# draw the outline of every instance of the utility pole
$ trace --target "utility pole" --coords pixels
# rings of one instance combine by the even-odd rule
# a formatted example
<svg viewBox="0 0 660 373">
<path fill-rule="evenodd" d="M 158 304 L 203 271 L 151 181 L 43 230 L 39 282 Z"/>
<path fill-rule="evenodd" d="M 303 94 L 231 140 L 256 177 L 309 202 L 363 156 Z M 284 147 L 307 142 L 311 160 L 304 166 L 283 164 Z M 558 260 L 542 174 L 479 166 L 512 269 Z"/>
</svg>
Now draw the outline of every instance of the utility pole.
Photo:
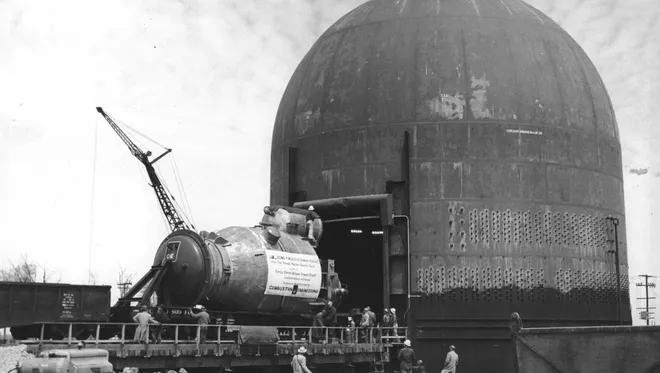
<svg viewBox="0 0 660 373">
<path fill-rule="evenodd" d="M 643 275 L 639 275 L 639 277 L 643 278 L 644 282 L 637 282 L 636 285 L 638 287 L 645 287 L 645 297 L 637 297 L 638 300 L 645 300 L 645 307 L 637 307 L 637 309 L 645 310 L 640 312 L 641 318 L 646 320 L 646 325 L 650 325 L 651 314 L 650 310 L 657 307 L 649 307 L 649 299 L 656 299 L 656 297 L 649 297 L 649 287 L 654 289 L 656 285 L 654 281 L 649 283 L 649 278 L 654 278 L 657 276 Z"/>
<path fill-rule="evenodd" d="M 607 222 L 608 220 L 613 225 L 614 237 L 614 245 L 615 265 L 617 292 L 617 313 L 616 311 L 618 323 L 620 325 L 622 324 L 621 311 L 621 284 L 619 258 L 619 252 L 618 231 L 619 219 L 610 215 L 605 218 Z M 612 252 L 612 250 L 609 251 Z"/>
<path fill-rule="evenodd" d="M 120 298 L 123 298 L 128 290 L 132 284 L 132 282 L 121 282 L 117 284 L 117 285 L 120 292 Z"/>
</svg>

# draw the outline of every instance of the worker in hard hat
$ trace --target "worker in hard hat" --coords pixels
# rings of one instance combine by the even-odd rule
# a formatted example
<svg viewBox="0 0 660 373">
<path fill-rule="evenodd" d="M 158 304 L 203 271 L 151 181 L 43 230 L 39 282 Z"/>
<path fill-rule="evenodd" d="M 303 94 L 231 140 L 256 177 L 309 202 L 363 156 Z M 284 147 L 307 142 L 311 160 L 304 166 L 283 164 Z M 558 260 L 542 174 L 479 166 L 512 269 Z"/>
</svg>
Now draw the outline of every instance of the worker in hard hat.
<svg viewBox="0 0 660 373">
<path fill-rule="evenodd" d="M 318 214 L 316 213 L 313 205 L 308 206 L 308 212 L 306 216 L 307 234 L 307 238 L 313 246 L 315 244 L 314 225 L 314 220 L 318 218 Z"/>
<path fill-rule="evenodd" d="M 303 345 L 297 350 L 297 354 L 293 356 L 290 364 L 294 373 L 313 373 L 307 368 L 305 354 L 307 350 Z"/>
<path fill-rule="evenodd" d="M 416 360 L 414 351 L 411 347 L 411 341 L 407 339 L 404 342 L 404 346 L 398 353 L 398 358 L 400 365 L 400 373 L 412 373 L 413 364 Z"/>
<path fill-rule="evenodd" d="M 196 305 L 193 309 L 197 312 L 192 313 L 192 317 L 196 319 L 199 327 L 198 332 L 199 330 L 198 343 L 205 343 L 207 334 L 208 326 L 210 322 L 210 317 L 204 306 L 200 305 Z"/>
<path fill-rule="evenodd" d="M 392 325 L 391 324 L 392 328 L 393 336 L 398 336 L 398 322 L 397 317 L 396 310 L 393 306 L 390 310 Z M 401 340 L 397 338 L 396 337 L 396 341 L 398 342 Z"/>
<path fill-rule="evenodd" d="M 136 314 L 133 318 L 134 322 L 138 323 L 134 336 L 134 341 L 142 343 L 148 343 L 149 323 L 159 324 L 151 315 L 148 310 L 148 307 L 144 305 L 140 307 L 140 312 Z"/>
</svg>

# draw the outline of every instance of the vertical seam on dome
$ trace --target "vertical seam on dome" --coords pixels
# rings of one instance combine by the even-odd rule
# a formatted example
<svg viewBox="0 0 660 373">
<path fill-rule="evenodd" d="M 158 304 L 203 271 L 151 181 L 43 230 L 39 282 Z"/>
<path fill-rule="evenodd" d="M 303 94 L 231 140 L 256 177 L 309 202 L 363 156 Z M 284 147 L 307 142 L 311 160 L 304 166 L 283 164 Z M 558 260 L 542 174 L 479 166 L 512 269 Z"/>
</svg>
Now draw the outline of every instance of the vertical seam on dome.
<svg viewBox="0 0 660 373">
<path fill-rule="evenodd" d="M 514 96 L 516 99 L 514 100 L 515 104 L 514 113 L 516 122 L 520 117 L 521 99 L 522 95 L 520 91 L 520 82 L 518 72 L 519 70 L 518 65 L 518 61 L 516 57 L 513 53 L 512 44 L 511 46 L 512 40 L 506 27 L 502 27 L 503 34 L 507 43 L 507 50 L 509 58 L 513 66 L 513 70 L 515 87 L 515 91 Z M 504 21 L 500 21 L 497 25 L 502 26 L 503 22 Z"/>
<path fill-rule="evenodd" d="M 289 162 L 289 148 L 297 142 L 297 140 L 289 142 L 288 146 L 285 141 L 286 135 L 286 127 L 295 128 L 295 119 L 298 112 L 298 104 L 301 93 L 302 86 L 316 51 L 313 45 L 312 48 L 304 58 L 301 63 L 305 64 L 300 69 L 302 74 L 300 80 L 297 85 L 297 88 L 295 92 L 295 100 L 293 104 L 293 108 L 289 123 L 282 130 L 282 151 L 286 151 L 285 162 L 285 164 Z M 287 167 L 286 177 L 282 179 L 286 182 L 286 189 L 282 190 L 282 201 L 287 201 L 291 198 L 289 194 L 291 190 L 289 174 L 290 170 L 288 166 Z M 313 49 L 315 53 L 309 54 Z M 295 134 L 294 132 L 292 138 L 296 138 Z M 297 182 L 294 179 L 294 184 Z M 293 73 L 296 74 L 297 70 Z"/>
<path fill-rule="evenodd" d="M 418 87 L 418 68 L 419 42 L 419 38 L 420 22 L 415 22 L 415 30 L 413 42 L 414 42 L 412 61 L 413 71 L 412 79 L 413 95 L 412 99 L 413 103 L 411 110 L 412 110 L 412 117 L 414 121 L 418 120 L 417 114 L 418 100 L 418 96 L 419 92 Z"/>
<path fill-rule="evenodd" d="M 547 55 L 553 70 L 558 96 L 560 100 L 561 110 L 561 114 L 560 121 L 566 125 L 568 125 L 568 120 L 566 116 L 566 112 L 567 108 L 559 78 L 558 68 L 550 47 L 547 40 L 543 40 L 544 49 Z"/>
<path fill-rule="evenodd" d="M 307 76 L 308 71 L 311 64 L 311 61 L 318 51 L 312 46 L 310 53 L 313 49 L 314 53 L 310 54 L 308 59 L 306 59 L 307 55 L 303 58 L 304 65 L 301 70 L 301 77 L 296 90 L 295 95 L 294 108 L 293 106 L 292 114 L 290 120 L 290 124 L 295 127 L 295 118 L 298 111 L 298 104 L 301 93 L 303 83 Z M 296 74 L 296 72 L 293 73 Z"/>
<path fill-rule="evenodd" d="M 471 97 L 470 82 L 468 77 L 469 71 L 469 67 L 467 59 L 467 45 L 464 33 L 464 29 L 461 27 L 460 35 L 463 64 L 464 93 L 465 103 L 463 117 L 463 122 L 468 121 L 472 118 L 470 106 Z"/>
<path fill-rule="evenodd" d="M 602 160 L 600 142 L 598 134 L 598 117 L 595 104 L 595 99 L 585 70 L 582 61 L 576 53 L 573 47 L 568 46 L 574 57 L 579 68 L 582 79 L 583 86 L 587 93 L 590 101 L 590 105 L 592 110 L 592 116 L 593 130 L 595 143 L 596 157 L 596 161 L 599 167 L 603 167 Z"/>
<path fill-rule="evenodd" d="M 595 100 L 589 81 L 588 77 L 585 70 L 581 59 L 575 52 L 574 48 L 571 47 L 570 50 L 576 60 L 577 64 L 579 68 L 582 82 L 585 90 L 588 95 L 590 102 L 590 106 L 592 110 L 592 121 L 594 133 L 597 138 L 598 122 L 598 117 L 596 108 L 595 104 Z"/>
<path fill-rule="evenodd" d="M 327 73 L 326 77 L 323 81 L 323 86 L 322 88 L 323 92 L 319 108 L 320 113 L 319 122 L 320 128 L 317 128 L 317 131 L 323 131 L 325 127 L 325 122 L 326 102 L 329 96 L 331 83 L 334 81 L 335 67 L 336 60 L 338 52 L 348 32 L 343 32 L 339 37 L 336 43 L 337 43 L 331 55 L 330 61 L 326 73 Z"/>
<path fill-rule="evenodd" d="M 592 111 L 592 121 L 595 133 L 598 134 L 596 132 L 598 128 L 598 120 L 594 97 L 589 82 L 587 75 L 582 62 L 584 60 L 579 57 L 575 50 L 576 42 L 574 45 L 570 45 L 574 43 L 568 43 L 568 46 L 574 58 L 579 69 L 583 87 L 588 95 L 590 100 L 590 104 Z"/>
</svg>

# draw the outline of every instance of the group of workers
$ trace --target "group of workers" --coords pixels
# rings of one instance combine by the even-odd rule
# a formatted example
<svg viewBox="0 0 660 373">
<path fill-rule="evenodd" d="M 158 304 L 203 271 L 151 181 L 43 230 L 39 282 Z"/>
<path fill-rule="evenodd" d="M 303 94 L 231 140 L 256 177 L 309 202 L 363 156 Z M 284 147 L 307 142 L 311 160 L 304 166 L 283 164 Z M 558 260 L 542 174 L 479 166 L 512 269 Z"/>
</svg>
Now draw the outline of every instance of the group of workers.
<svg viewBox="0 0 660 373">
<path fill-rule="evenodd" d="M 422 360 L 416 360 L 415 353 L 411 346 L 411 341 L 406 339 L 403 344 L 404 345 L 398 353 L 397 358 L 399 362 L 399 368 L 401 373 L 425 373 L 425 368 Z M 305 355 L 307 351 L 306 347 L 300 346 L 290 363 L 293 373 L 312 373 L 308 367 L 307 367 Z M 456 373 L 459 359 L 458 355 L 455 351 L 455 346 L 451 345 L 445 359 L 443 368 L 441 373 Z"/>
<path fill-rule="evenodd" d="M 146 306 L 142 306 L 137 314 L 133 317 L 133 321 L 138 324 L 134 336 L 134 341 L 140 343 L 148 343 L 149 339 L 154 343 L 161 343 L 164 326 L 161 324 L 166 324 L 171 321 L 166 311 L 160 305 L 157 309 L 155 316 L 152 316 Z M 210 317 L 204 306 L 198 305 L 191 310 L 190 314 L 196 321 L 199 326 L 199 334 L 196 339 L 201 343 L 205 344 L 208 326 L 210 322 Z M 155 324 L 150 335 L 149 330 L 150 324 Z"/>
<path fill-rule="evenodd" d="M 382 331 L 382 337 L 389 339 L 393 339 L 386 342 L 392 342 L 392 340 L 398 340 L 398 334 L 397 330 L 398 326 L 398 322 L 395 308 L 384 308 L 383 316 L 380 323 L 378 323 L 375 313 L 371 310 L 370 306 L 365 306 L 360 316 L 360 320 L 359 324 L 360 328 L 360 340 L 366 342 L 373 342 L 373 338 L 379 337 L 368 330 L 372 328 L 380 326 Z M 355 330 L 355 322 L 350 316 L 348 319 L 347 331 L 351 331 Z"/>
<path fill-rule="evenodd" d="M 425 369 L 422 360 L 416 360 L 415 353 L 411 346 L 411 340 L 405 339 L 403 348 L 399 350 L 397 358 L 399 362 L 400 373 L 425 373 Z M 459 359 L 458 355 L 455 351 L 455 346 L 451 345 L 450 344 L 448 353 L 447 353 L 441 373 L 456 373 Z"/>
<path fill-rule="evenodd" d="M 349 342 L 357 342 L 356 337 L 356 330 L 359 330 L 359 336 L 359 340 L 363 342 L 372 342 L 380 335 L 376 335 L 369 329 L 380 326 L 382 330 L 382 336 L 391 339 L 398 339 L 397 334 L 398 322 L 395 308 L 385 308 L 380 324 L 378 322 L 375 313 L 371 310 L 370 306 L 365 306 L 359 317 L 359 329 L 354 317 L 348 316 L 344 332 L 344 341 Z M 338 329 L 331 329 L 337 327 L 337 311 L 332 302 L 328 301 L 324 309 L 316 313 L 313 319 L 312 325 L 314 328 L 312 331 L 312 337 L 315 342 L 323 341 L 327 337 L 329 338 L 338 337 Z M 329 327 L 327 334 L 323 327 Z"/>
<path fill-rule="evenodd" d="M 138 325 L 135 331 L 134 340 L 140 343 L 148 343 L 150 323 L 155 325 L 151 338 L 154 343 L 160 343 L 163 331 L 162 326 L 171 320 L 162 307 L 158 307 L 155 316 L 150 315 L 147 306 L 142 306 L 133 319 Z M 422 360 L 416 360 L 415 353 L 411 346 L 411 341 L 406 339 L 397 357 L 400 365 L 400 372 L 409 373 L 415 372 L 424 373 L 424 368 Z M 315 315 L 313 326 L 321 326 L 335 327 L 337 323 L 337 311 L 332 302 L 328 301 L 324 309 Z M 205 343 L 208 326 L 210 322 L 210 317 L 204 306 L 197 305 L 191 312 L 191 316 L 196 319 L 199 326 L 197 340 L 201 343 Z M 365 341 L 375 336 L 367 334 L 368 329 L 377 326 L 376 316 L 369 306 L 365 306 L 361 315 L 360 325 L 362 333 L 361 339 Z M 384 335 L 397 336 L 396 329 L 398 325 L 395 308 L 385 308 L 381 323 Z M 308 350 L 302 345 L 292 359 L 291 366 L 294 373 L 311 373 L 306 364 L 305 354 Z M 442 373 L 455 373 L 458 362 L 458 355 L 455 351 L 455 347 L 451 345 L 446 356 Z M 356 327 L 355 321 L 349 315 L 346 336 L 350 341 Z M 327 335 L 322 334 L 312 336 L 317 341 L 325 339 Z M 324 330 L 321 328 L 315 328 L 314 332 Z M 387 330 L 392 332 L 387 334 Z"/>
</svg>

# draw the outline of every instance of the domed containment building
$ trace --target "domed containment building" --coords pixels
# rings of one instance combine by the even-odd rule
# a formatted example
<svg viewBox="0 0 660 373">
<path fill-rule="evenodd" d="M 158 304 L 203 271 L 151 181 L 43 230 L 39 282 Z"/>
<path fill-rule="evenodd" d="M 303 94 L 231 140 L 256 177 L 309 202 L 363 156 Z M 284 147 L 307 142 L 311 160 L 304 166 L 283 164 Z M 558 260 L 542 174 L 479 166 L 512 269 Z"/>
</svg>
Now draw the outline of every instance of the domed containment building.
<svg viewBox="0 0 660 373">
<path fill-rule="evenodd" d="M 548 17 L 520 0 L 376 0 L 367 2 L 340 19 L 323 34 L 300 63 L 288 85 L 277 114 L 272 141 L 271 203 L 304 207 L 313 205 L 324 220 L 324 235 L 317 250 L 322 257 L 335 259 L 335 269 L 351 289 L 339 312 L 369 305 L 380 315 L 385 306 L 395 306 L 401 324 L 406 316 L 417 354 L 433 372 L 440 369 L 447 345 L 455 344 L 462 360 L 461 372 L 502 372 L 512 367 L 507 322 L 512 311 L 521 313 L 525 327 L 630 324 L 621 157 L 615 114 L 603 83 L 591 61 L 573 39 Z M 617 246 L 622 281 L 617 282 L 616 257 Z"/>
</svg>

